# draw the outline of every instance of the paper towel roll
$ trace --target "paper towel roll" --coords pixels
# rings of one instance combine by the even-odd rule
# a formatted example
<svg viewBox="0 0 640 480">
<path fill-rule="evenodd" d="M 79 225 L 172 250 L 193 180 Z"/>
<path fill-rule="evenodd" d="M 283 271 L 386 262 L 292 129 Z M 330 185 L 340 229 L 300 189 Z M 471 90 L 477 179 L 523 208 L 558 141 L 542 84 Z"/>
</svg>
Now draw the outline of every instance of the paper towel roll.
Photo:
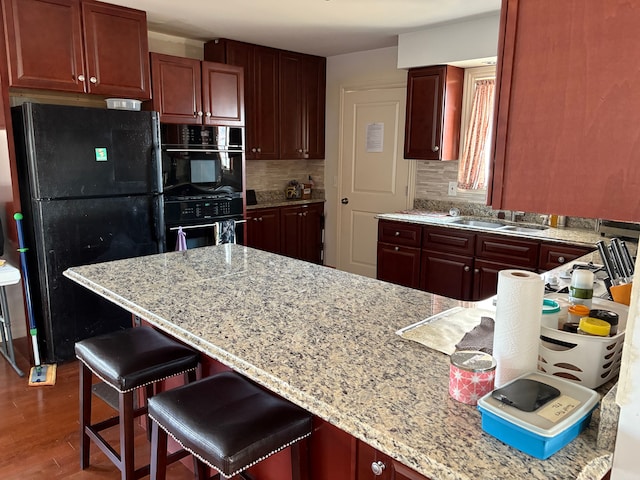
<svg viewBox="0 0 640 480">
<path fill-rule="evenodd" d="M 541 276 L 529 271 L 511 270 L 503 270 L 498 273 L 497 296 L 493 350 L 493 355 L 497 362 L 495 384 L 496 389 L 525 373 L 536 371 L 539 347 L 541 312 L 544 296 L 544 282 Z"/>
</svg>

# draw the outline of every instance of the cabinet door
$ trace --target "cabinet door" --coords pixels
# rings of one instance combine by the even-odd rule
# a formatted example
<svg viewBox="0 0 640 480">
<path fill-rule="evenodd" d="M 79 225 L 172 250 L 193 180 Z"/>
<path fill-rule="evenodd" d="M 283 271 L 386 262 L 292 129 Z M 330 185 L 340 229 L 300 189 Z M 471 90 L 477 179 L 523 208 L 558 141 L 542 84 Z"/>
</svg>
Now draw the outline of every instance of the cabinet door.
<svg viewBox="0 0 640 480">
<path fill-rule="evenodd" d="M 280 253 L 280 213 L 278 208 L 269 208 L 265 209 L 249 210 L 247 213 L 246 235 L 247 241 L 247 246 L 274 253 Z"/>
<path fill-rule="evenodd" d="M 419 248 L 401 246 L 382 242 L 378 242 L 377 247 L 377 279 L 417 289 L 420 285 L 420 257 L 421 253 Z"/>
<path fill-rule="evenodd" d="M 208 125 L 244 126 L 244 73 L 241 67 L 210 62 L 201 62 L 202 76 L 202 89 L 203 123 Z"/>
<path fill-rule="evenodd" d="M 316 204 L 304 205 L 300 208 L 302 212 L 301 251 L 300 259 L 318 264 L 322 264 L 323 256 L 323 244 L 322 240 L 324 221 L 324 204 L 318 203 Z"/>
<path fill-rule="evenodd" d="M 372 447 L 361 441 L 358 440 L 356 454 L 356 480 L 428 480 L 426 477 L 418 473 L 388 456 L 378 451 Z"/>
<path fill-rule="evenodd" d="M 97 94 L 145 100 L 151 98 L 147 23 L 146 12 L 97 2 L 82 2 L 82 13 L 84 29 L 84 42 L 86 62 L 87 92 Z"/>
<path fill-rule="evenodd" d="M 84 72 L 82 45 L 82 29 L 80 7 L 78 0 L 4 0 L 3 5 L 9 67 L 9 85 L 13 87 L 23 87 L 74 92 L 84 92 L 85 85 L 82 79 Z"/>
<path fill-rule="evenodd" d="M 566 245 L 543 242 L 540 248 L 540 255 L 538 267 L 538 270 L 542 272 L 550 270 L 574 260 L 593 251 L 595 248 L 582 246 Z"/>
<path fill-rule="evenodd" d="M 281 253 L 284 255 L 295 258 L 300 258 L 301 254 L 301 241 L 300 237 L 302 212 L 299 206 L 292 206 L 290 207 L 283 207 L 280 209 L 281 221 Z"/>
<path fill-rule="evenodd" d="M 292 52 L 280 52 L 280 74 L 279 79 L 280 101 L 280 153 L 282 159 L 297 159 L 304 158 L 303 117 L 304 108 L 302 82 L 303 56 Z"/>
<path fill-rule="evenodd" d="M 612 218 L 623 221 L 637 221 L 640 216 L 640 205 L 634 196 L 640 181 L 640 171 L 637 167 L 637 126 L 640 122 L 637 87 L 640 83 L 640 69 L 631 68 L 620 52 L 640 52 L 640 36 L 636 33 L 640 18 L 640 3 L 623 0 L 590 0 L 566 2 L 551 0 L 504 0 L 503 5 L 499 47 L 496 107 L 495 156 L 489 200 L 493 208 L 551 213 L 592 218 Z M 591 186 L 586 199 L 567 184 Z"/>
<path fill-rule="evenodd" d="M 405 158 L 429 160 L 457 160 L 459 155 L 460 133 L 460 123 L 462 103 L 462 92 L 464 76 L 464 70 L 458 67 L 446 66 L 434 66 L 414 69 L 410 69 L 408 76 L 407 104 L 405 134 Z"/>
<path fill-rule="evenodd" d="M 160 113 L 160 118 L 163 123 L 192 124 L 202 124 L 201 83 L 200 61 L 181 57 L 152 53 L 151 58 L 153 89 L 154 93 L 153 100 L 153 108 Z"/>
<path fill-rule="evenodd" d="M 246 43 L 223 39 L 205 43 L 205 59 L 212 60 L 242 67 L 244 71 L 245 81 L 245 100 L 246 159 L 279 159 L 279 93 L 278 88 L 279 76 L 279 55 L 278 50 Z"/>
<path fill-rule="evenodd" d="M 461 300 L 470 300 L 472 293 L 473 267 L 474 261 L 472 256 L 463 256 L 438 252 L 423 250 L 421 256 L 420 289 L 436 294 Z"/>
<path fill-rule="evenodd" d="M 356 453 L 356 480 L 393 480 L 393 470 L 392 459 L 388 456 L 383 454 L 362 441 L 358 441 Z"/>
<path fill-rule="evenodd" d="M 254 159 L 280 159 L 280 141 L 279 137 L 280 123 L 279 100 L 279 55 L 277 50 L 265 47 L 255 46 L 253 62 L 253 104 L 247 108 L 253 110 L 253 142 L 247 149 Z"/>
<path fill-rule="evenodd" d="M 493 262 L 476 258 L 474 266 L 473 287 L 473 296 L 471 300 L 478 301 L 486 299 L 496 294 L 497 290 L 498 275 L 501 270 L 517 268 L 518 269 L 524 269 L 520 266 L 516 266 L 497 262 Z M 525 267 L 524 270 L 534 270 Z"/>
<path fill-rule="evenodd" d="M 307 56 L 303 56 L 303 70 L 302 74 L 303 86 L 304 112 L 303 118 L 304 134 L 304 154 L 305 158 L 314 159 L 324 159 L 325 151 L 325 114 L 326 70 L 326 59 L 321 57 Z"/>
</svg>

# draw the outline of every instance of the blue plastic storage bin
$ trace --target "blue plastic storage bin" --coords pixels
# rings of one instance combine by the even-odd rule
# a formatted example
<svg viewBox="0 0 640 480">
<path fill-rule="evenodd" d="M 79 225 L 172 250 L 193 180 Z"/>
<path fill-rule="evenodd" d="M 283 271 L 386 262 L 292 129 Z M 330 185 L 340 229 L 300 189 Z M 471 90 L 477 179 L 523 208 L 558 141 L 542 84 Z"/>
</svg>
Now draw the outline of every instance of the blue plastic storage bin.
<svg viewBox="0 0 640 480">
<path fill-rule="evenodd" d="M 578 436 L 589 424 L 593 410 L 598 406 L 599 396 L 595 391 L 566 380 L 539 373 L 530 373 L 518 378 L 528 378 L 542 382 L 558 388 L 561 393 L 559 400 L 565 396 L 580 403 L 576 406 L 559 421 L 553 422 L 539 415 L 546 405 L 533 412 L 524 412 L 493 398 L 490 393 L 481 398 L 478 403 L 478 408 L 482 415 L 482 429 L 499 440 L 521 451 L 540 459 L 546 459 L 562 448 Z"/>
</svg>

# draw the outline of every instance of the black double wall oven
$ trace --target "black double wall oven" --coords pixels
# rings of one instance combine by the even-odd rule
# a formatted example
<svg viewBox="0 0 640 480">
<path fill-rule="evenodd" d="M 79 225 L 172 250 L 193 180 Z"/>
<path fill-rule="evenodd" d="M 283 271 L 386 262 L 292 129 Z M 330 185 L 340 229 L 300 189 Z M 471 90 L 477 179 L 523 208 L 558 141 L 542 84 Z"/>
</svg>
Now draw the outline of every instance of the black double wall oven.
<svg viewBox="0 0 640 480">
<path fill-rule="evenodd" d="M 235 127 L 161 124 L 162 155 L 162 178 L 163 184 L 167 251 L 179 249 L 178 234 L 180 229 L 184 234 L 187 249 L 223 243 L 244 243 L 244 132 L 242 127 Z"/>
</svg>

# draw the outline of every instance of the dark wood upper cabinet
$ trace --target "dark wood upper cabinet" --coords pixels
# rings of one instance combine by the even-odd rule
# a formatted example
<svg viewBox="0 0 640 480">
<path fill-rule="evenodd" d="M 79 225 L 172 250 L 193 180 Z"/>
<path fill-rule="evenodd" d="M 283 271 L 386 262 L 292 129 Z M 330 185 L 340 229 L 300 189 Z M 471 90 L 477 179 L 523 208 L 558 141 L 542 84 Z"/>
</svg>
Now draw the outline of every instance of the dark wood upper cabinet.
<svg viewBox="0 0 640 480">
<path fill-rule="evenodd" d="M 271 48 L 224 39 L 218 39 L 205 44 L 204 55 L 207 60 L 239 66 L 244 69 L 246 126 L 246 159 L 279 159 L 279 97 L 278 86 L 279 64 L 279 51 Z"/>
<path fill-rule="evenodd" d="M 202 112 L 201 79 L 201 69 L 199 60 L 187 58 L 151 53 L 151 64 L 153 91 L 153 109 L 160 112 L 162 122 L 167 123 L 202 124 L 201 116 L 198 116 L 198 112 Z"/>
<path fill-rule="evenodd" d="M 230 65 L 210 62 L 201 62 L 200 60 L 161 54 L 151 53 L 152 78 L 154 95 L 152 107 L 160 113 L 161 121 L 166 123 L 218 125 L 240 126 L 244 124 L 244 78 L 242 68 Z"/>
<path fill-rule="evenodd" d="M 410 69 L 408 74 L 404 156 L 408 159 L 437 160 L 455 160 L 459 158 L 460 136 L 460 128 L 464 74 L 464 70 L 460 68 L 451 66 L 434 66 Z"/>
<path fill-rule="evenodd" d="M 245 70 L 247 159 L 324 159 L 326 66 L 326 58 L 290 52 L 226 39 L 217 39 L 204 44 L 204 58 L 208 60 L 242 66 Z"/>
<path fill-rule="evenodd" d="M 72 0 L 7 0 L 2 2 L 9 64 L 9 86 L 14 87 L 34 88 L 139 99 L 143 100 L 151 98 L 146 17 L 145 12 L 99 2 Z"/>
<path fill-rule="evenodd" d="M 636 33 L 640 20 L 640 3 L 626 0 L 588 0 L 567 2 L 552 0 L 503 0 L 498 56 L 494 161 L 489 201 L 493 208 L 640 222 L 640 204 L 636 197 L 640 183 L 640 170 L 638 166 L 638 126 L 640 122 L 640 69 L 630 66 L 628 57 L 621 52 L 640 52 L 640 36 Z"/>
<path fill-rule="evenodd" d="M 280 52 L 280 76 L 279 80 L 280 98 L 280 150 L 281 158 L 288 159 L 324 158 L 324 130 L 325 94 L 326 84 L 325 80 L 326 60 L 321 57 L 316 57 L 289 52 Z"/>
</svg>

